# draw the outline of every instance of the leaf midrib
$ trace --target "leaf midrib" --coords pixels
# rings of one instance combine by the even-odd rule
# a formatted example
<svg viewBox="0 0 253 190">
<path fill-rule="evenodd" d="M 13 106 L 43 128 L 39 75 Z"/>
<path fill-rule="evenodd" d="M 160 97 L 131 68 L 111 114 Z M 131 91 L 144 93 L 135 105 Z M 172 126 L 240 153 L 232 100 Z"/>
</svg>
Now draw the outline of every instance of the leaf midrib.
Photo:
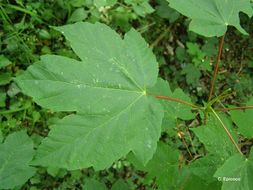
<svg viewBox="0 0 253 190">
<path fill-rule="evenodd" d="M 33 81 L 31 82 L 38 81 L 43 81 L 47 82 L 47 81 L 51 82 L 55 82 L 64 83 L 69 85 L 73 85 L 77 87 L 79 90 L 78 85 L 83 85 L 79 87 L 86 88 L 86 87 L 90 88 L 100 89 L 107 90 L 114 90 L 131 92 L 141 94 L 142 94 L 146 91 L 140 91 L 132 90 L 121 88 L 113 88 L 111 87 L 109 88 L 101 86 L 91 86 L 90 84 L 80 83 L 73 83 L 65 81 L 57 80 L 52 80 L 36 79 L 22 79 L 22 81 Z"/>
</svg>

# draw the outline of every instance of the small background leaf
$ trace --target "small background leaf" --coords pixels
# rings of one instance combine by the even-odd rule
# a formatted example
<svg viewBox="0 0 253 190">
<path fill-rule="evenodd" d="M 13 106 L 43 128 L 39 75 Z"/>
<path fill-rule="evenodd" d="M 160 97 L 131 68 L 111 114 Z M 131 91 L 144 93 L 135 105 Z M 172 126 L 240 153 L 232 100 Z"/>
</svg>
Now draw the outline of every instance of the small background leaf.
<svg viewBox="0 0 253 190">
<path fill-rule="evenodd" d="M 222 127 L 218 120 L 212 116 L 208 118 L 210 119 L 207 123 L 207 125 L 201 126 L 197 128 L 193 128 L 191 129 L 205 146 L 209 154 L 213 154 L 218 156 L 224 161 L 229 157 L 236 153 L 236 149 L 223 128 Z M 219 115 L 236 142 L 237 142 L 237 137 L 234 131 L 233 130 L 231 122 L 223 115 L 221 115 L 223 114 Z"/>
<path fill-rule="evenodd" d="M 239 12 L 244 12 L 250 17 L 252 16 L 253 12 L 250 2 L 250 0 L 186 0 L 188 1 L 182 0 L 168 0 L 170 6 L 178 11 L 182 14 L 192 19 L 190 24 L 189 29 L 199 34 L 206 36 L 206 37 L 221 36 L 227 31 L 227 26 L 230 25 L 236 27 L 243 35 L 248 33 L 240 26 Z"/>
<path fill-rule="evenodd" d="M 240 110 L 235 111 L 231 111 L 231 117 L 233 121 L 238 127 L 238 131 L 243 135 L 248 138 L 252 138 L 253 136 L 253 122 L 252 117 L 253 113 L 253 109 L 248 109 L 244 111 L 238 111 Z M 248 106 L 252 106 L 253 104 L 253 99 L 251 99 L 247 104 Z"/>
<path fill-rule="evenodd" d="M 89 179 L 87 180 L 86 180 L 83 190 L 108 190 L 106 186 L 104 186 L 106 185 L 94 179 Z"/>
<path fill-rule="evenodd" d="M 1 55 L 0 56 L 0 69 L 5 67 L 11 64 L 11 60 L 10 62 L 5 56 Z"/>
<path fill-rule="evenodd" d="M 23 185 L 27 180 L 35 174 L 35 168 L 29 166 L 29 162 L 32 160 L 34 152 L 33 149 L 33 145 L 32 141 L 27 135 L 25 131 L 20 131 L 22 132 L 16 132 L 8 136 L 3 144 L 0 144 L 0 189 L 11 189 L 17 186 Z"/>
<path fill-rule="evenodd" d="M 117 180 L 113 185 L 111 189 L 112 190 L 131 190 L 128 184 L 124 182 L 124 181 L 120 179 L 121 180 Z"/>
<path fill-rule="evenodd" d="M 160 190 L 161 189 L 169 189 L 167 188 L 172 187 L 176 184 L 176 180 L 179 174 L 179 151 L 170 146 L 165 144 L 165 143 L 160 142 L 158 145 L 156 153 L 155 153 L 153 158 L 148 163 L 145 167 L 140 163 L 133 158 L 130 154 L 129 157 L 131 161 L 137 168 L 138 169 L 145 171 L 149 172 L 148 173 L 146 177 L 149 178 L 156 178 L 156 182 Z"/>
</svg>

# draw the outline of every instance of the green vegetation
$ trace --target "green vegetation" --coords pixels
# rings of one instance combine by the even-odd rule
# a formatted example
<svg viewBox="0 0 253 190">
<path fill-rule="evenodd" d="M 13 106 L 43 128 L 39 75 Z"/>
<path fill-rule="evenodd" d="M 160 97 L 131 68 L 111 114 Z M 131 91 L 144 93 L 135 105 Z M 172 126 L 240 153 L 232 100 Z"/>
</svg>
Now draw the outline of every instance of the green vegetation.
<svg viewBox="0 0 253 190">
<path fill-rule="evenodd" d="M 125 0 L 121 1 L 109 0 L 70 0 L 42 1 L 2 0 L 0 4 L 0 51 L 0 189 L 39 189 L 130 190 L 149 190 L 153 189 L 166 190 L 189 190 L 193 189 L 228 190 L 252 190 L 253 164 L 253 119 L 253 84 L 252 27 L 253 3 L 248 0 L 160 0 L 156 1 L 138 0 Z"/>
</svg>

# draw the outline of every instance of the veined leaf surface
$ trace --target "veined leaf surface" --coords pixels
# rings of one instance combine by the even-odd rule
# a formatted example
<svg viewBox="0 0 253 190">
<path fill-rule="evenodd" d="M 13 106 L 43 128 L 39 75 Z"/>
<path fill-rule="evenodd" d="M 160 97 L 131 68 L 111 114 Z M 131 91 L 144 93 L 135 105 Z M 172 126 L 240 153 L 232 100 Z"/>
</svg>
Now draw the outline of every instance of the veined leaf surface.
<svg viewBox="0 0 253 190">
<path fill-rule="evenodd" d="M 79 115 L 71 115 L 66 117 L 54 126 L 48 137 L 42 143 L 38 150 L 38 155 L 33 163 L 39 165 L 75 169 L 93 166 L 97 169 L 102 169 L 110 166 L 112 162 L 126 155 L 129 151 L 133 151 L 139 160 L 144 164 L 151 158 L 156 149 L 156 144 L 159 138 L 161 129 L 161 123 L 163 116 L 163 108 L 154 98 L 148 95 L 147 89 L 155 85 L 157 79 L 158 67 L 155 57 L 144 40 L 136 31 L 132 30 L 125 35 L 124 40 L 115 32 L 104 24 L 77 23 L 56 28 L 61 31 L 69 41 L 73 49 L 81 60 L 76 60 L 60 56 L 52 55 L 42 56 L 40 62 L 29 67 L 27 71 L 16 79 L 17 83 L 27 95 L 32 96 L 35 102 L 44 107 L 57 111 L 76 111 Z"/>
</svg>

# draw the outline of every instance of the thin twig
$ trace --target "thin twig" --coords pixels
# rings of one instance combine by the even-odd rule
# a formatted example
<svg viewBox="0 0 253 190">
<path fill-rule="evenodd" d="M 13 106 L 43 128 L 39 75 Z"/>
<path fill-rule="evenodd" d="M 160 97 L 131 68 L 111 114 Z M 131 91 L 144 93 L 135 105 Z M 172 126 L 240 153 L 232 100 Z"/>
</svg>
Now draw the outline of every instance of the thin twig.
<svg viewBox="0 0 253 190">
<path fill-rule="evenodd" d="M 17 112 L 26 110 L 28 107 L 24 107 L 15 109 L 11 110 L 8 110 L 0 111 L 0 114 L 8 114 Z"/>
<path fill-rule="evenodd" d="M 200 107 L 194 104 L 187 102 L 183 100 L 167 96 L 155 96 L 155 98 L 159 99 L 163 99 L 176 102 L 184 104 L 190 106 L 194 108 L 200 109 Z"/>
<path fill-rule="evenodd" d="M 179 128 L 179 124 L 177 118 L 176 121 L 176 125 L 178 132 L 178 136 L 182 141 L 187 150 L 187 151 L 190 156 L 192 160 L 193 158 L 193 156 L 190 150 L 189 149 L 187 144 L 184 138 L 184 135 L 181 134 L 181 130 Z"/>
<path fill-rule="evenodd" d="M 219 108 L 215 109 L 215 111 L 219 111 L 224 112 L 234 110 L 240 110 L 249 109 L 253 109 L 253 106 L 241 106 L 243 107 L 239 107 L 225 108 Z"/>
<path fill-rule="evenodd" d="M 191 141 L 192 149 L 195 155 L 197 155 L 197 152 L 194 146 L 193 141 L 191 135 L 189 131 L 189 128 L 186 128 L 187 134 L 188 132 L 190 143 Z"/>
<path fill-rule="evenodd" d="M 157 23 L 153 22 L 143 27 L 137 29 L 137 31 L 141 33 L 141 34 L 145 32 L 152 26 L 156 24 Z"/>
<path fill-rule="evenodd" d="M 214 87 L 217 76 L 218 71 L 219 69 L 219 65 L 221 58 L 222 50 L 224 42 L 225 34 L 224 34 L 220 40 L 218 54 L 217 58 L 216 63 L 215 69 L 212 82 L 210 91 L 208 100 L 211 100 L 212 98 Z"/>
<path fill-rule="evenodd" d="M 164 32 L 160 34 L 156 40 L 149 46 L 151 49 L 155 47 L 155 46 L 159 44 L 159 43 L 167 34 L 170 30 L 171 28 L 171 26 L 169 27 L 165 30 L 164 31 Z"/>
<path fill-rule="evenodd" d="M 188 147 L 186 142 L 183 136 L 182 138 L 181 138 L 183 143 L 187 150 L 187 151 L 191 158 L 192 160 L 194 158 Z"/>
<path fill-rule="evenodd" d="M 230 133 L 221 119 L 218 115 L 214 110 L 212 107 L 211 110 L 214 114 L 215 116 L 218 120 L 225 131 L 232 142 L 233 143 L 240 154 L 243 155 L 243 154 L 240 149 L 236 142 L 235 141 Z"/>
</svg>

